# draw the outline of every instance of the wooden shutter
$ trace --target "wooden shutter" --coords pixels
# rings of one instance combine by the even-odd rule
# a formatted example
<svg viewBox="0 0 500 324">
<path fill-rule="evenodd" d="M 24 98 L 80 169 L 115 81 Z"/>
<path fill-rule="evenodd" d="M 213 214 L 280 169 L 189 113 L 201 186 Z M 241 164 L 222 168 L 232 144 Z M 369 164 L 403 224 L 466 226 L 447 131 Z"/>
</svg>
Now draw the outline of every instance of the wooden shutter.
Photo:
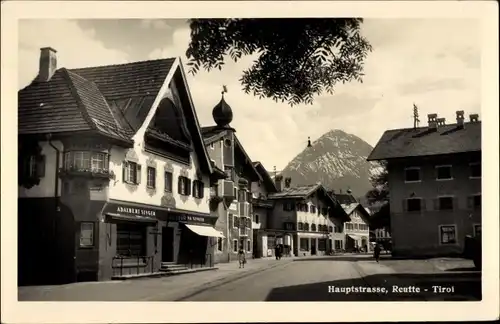
<svg viewBox="0 0 500 324">
<path fill-rule="evenodd" d="M 403 199 L 402 202 L 402 208 L 404 212 L 408 211 L 407 204 L 407 199 Z"/>
<path fill-rule="evenodd" d="M 203 182 L 199 181 L 198 180 L 198 185 L 199 189 L 198 190 L 200 198 L 203 198 L 205 195 L 205 184 Z"/>
<path fill-rule="evenodd" d="M 36 162 L 36 176 L 37 178 L 41 178 L 45 176 L 45 155 L 41 155 L 37 157 Z"/>
<path fill-rule="evenodd" d="M 181 184 L 183 180 L 183 177 L 179 176 L 178 179 L 178 193 L 181 195 L 183 195 Z"/>
<path fill-rule="evenodd" d="M 194 180 L 192 184 L 192 188 L 193 196 L 194 198 L 198 198 L 198 194 L 196 192 L 197 187 L 196 189 L 196 187 L 198 182 L 196 181 L 198 180 Z"/>
<path fill-rule="evenodd" d="M 122 166 L 122 181 L 125 183 L 129 181 L 128 176 L 127 168 L 128 164 L 128 162 L 127 161 L 123 161 Z"/>
<path fill-rule="evenodd" d="M 136 184 L 140 184 L 141 182 L 142 170 L 142 166 L 140 164 L 136 164 Z"/>
<path fill-rule="evenodd" d="M 191 195 L 191 188 L 192 190 L 191 186 L 192 184 L 190 183 L 192 183 L 191 179 L 187 178 L 186 179 L 186 183 L 187 181 L 186 188 L 187 193 L 186 194 L 187 196 Z"/>
</svg>

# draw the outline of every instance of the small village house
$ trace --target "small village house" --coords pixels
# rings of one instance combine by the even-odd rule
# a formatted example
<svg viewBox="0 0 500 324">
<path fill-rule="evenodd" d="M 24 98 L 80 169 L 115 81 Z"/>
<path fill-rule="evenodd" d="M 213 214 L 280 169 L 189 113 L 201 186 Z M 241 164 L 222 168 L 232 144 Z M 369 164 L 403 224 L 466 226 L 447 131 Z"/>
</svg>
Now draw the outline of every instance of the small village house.
<svg viewBox="0 0 500 324">
<path fill-rule="evenodd" d="M 203 127 L 202 132 L 208 153 L 214 167 L 226 173 L 226 178 L 220 180 L 215 186 L 210 198 L 211 212 L 217 218 L 216 227 L 224 236 L 218 238 L 215 251 L 215 263 L 228 262 L 237 259 L 239 248 L 243 249 L 249 259 L 252 255 L 254 246 L 253 237 L 253 228 L 257 226 L 253 218 L 252 189 L 254 184 L 262 182 L 262 178 L 238 139 L 233 128 L 229 126 L 233 117 L 232 109 L 225 100 L 223 91 L 221 100 L 213 109 L 213 116 L 216 126 Z"/>
<path fill-rule="evenodd" d="M 275 256 L 275 251 L 272 242 L 276 242 L 276 239 L 271 239 L 271 246 L 268 245 L 268 235 L 267 230 L 270 226 L 271 220 L 273 216 L 274 201 L 268 199 L 269 195 L 278 192 L 275 183 L 268 172 L 265 168 L 262 163 L 257 161 L 258 162 L 254 162 L 254 166 L 262 177 L 262 181 L 256 183 L 252 183 L 252 197 L 253 213 L 254 220 L 253 224 L 254 236 L 254 257 L 258 258 Z"/>
<path fill-rule="evenodd" d="M 342 232 L 343 236 L 336 243 L 335 249 L 338 250 L 340 245 L 342 247 L 339 248 L 349 252 L 363 250 L 367 252 L 372 250 L 369 243 L 369 221 L 370 215 L 366 209 L 353 197 L 349 189 L 346 193 L 339 192 L 339 193 L 332 192 L 332 194 L 341 205 L 347 215 L 349 216 L 351 220 L 343 224 L 343 230 Z"/>
<path fill-rule="evenodd" d="M 385 132 L 369 156 L 367 161 L 376 161 L 383 160 L 387 162 L 392 243 L 392 254 L 398 256 L 427 256 L 452 255 L 461 253 L 466 235 L 478 235 L 481 231 L 481 123 L 477 114 L 471 114 L 467 123 L 463 111 L 456 111 L 456 123 L 446 124 L 445 118 L 438 118 L 437 114 L 428 114 L 428 126 L 389 130 Z"/>
<path fill-rule="evenodd" d="M 210 214 L 209 205 L 210 185 L 227 176 L 212 166 L 204 144 L 180 59 L 174 58 L 137 62 L 126 64 L 69 69 L 57 67 L 56 50 L 42 47 L 38 77 L 18 93 L 19 186 L 18 190 L 19 284 L 39 284 L 62 283 L 86 280 L 106 280 L 116 277 L 156 272 L 166 264 L 179 263 L 199 267 L 211 266 L 213 262 L 213 238 L 224 236 L 214 228 L 217 218 Z"/>
<path fill-rule="evenodd" d="M 340 224 L 350 219 L 337 201 L 329 194 L 324 186 L 318 183 L 314 185 L 291 187 L 291 178 L 285 178 L 282 184 L 283 177 L 279 175 L 274 178 L 277 192 L 268 195 L 268 199 L 274 202 L 272 216 L 268 222 L 268 227 L 265 231 L 267 238 L 267 245 L 262 248 L 271 250 L 278 244 L 284 244 L 285 252 L 295 256 L 324 255 L 333 248 L 333 241 L 332 237 L 335 223 Z"/>
</svg>

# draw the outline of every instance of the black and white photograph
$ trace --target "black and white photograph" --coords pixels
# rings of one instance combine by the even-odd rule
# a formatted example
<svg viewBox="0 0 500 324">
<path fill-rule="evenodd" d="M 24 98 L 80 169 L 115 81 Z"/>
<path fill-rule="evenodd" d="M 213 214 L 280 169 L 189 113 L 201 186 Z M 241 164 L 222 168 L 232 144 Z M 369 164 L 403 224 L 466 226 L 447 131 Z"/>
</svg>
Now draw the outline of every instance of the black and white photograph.
<svg viewBox="0 0 500 324">
<path fill-rule="evenodd" d="M 48 1 L 33 4 L 33 15 L 16 9 L 15 30 L 9 45 L 14 56 L 2 57 L 3 82 L 8 79 L 9 107 L 2 105 L 2 205 L 8 202 L 9 210 L 2 209 L 2 273 L 8 267 L 13 304 L 25 308 L 33 302 L 51 302 L 53 309 L 61 302 L 141 302 L 133 304 L 113 303 L 115 309 L 136 309 L 135 319 L 147 321 L 137 313 L 152 301 L 165 315 L 184 305 L 185 321 L 202 322 L 211 308 L 210 321 L 222 321 L 230 315 L 217 314 L 231 308 L 243 321 L 264 320 L 263 314 L 246 319 L 242 314 L 276 310 L 274 321 L 305 320 L 309 302 L 328 302 L 319 308 L 332 314 L 345 309 L 344 319 L 355 320 L 360 307 L 382 316 L 406 306 L 415 317 L 426 315 L 425 306 L 457 317 L 475 304 L 468 318 L 478 319 L 498 313 L 498 109 L 498 46 L 486 48 L 487 31 L 498 33 L 498 12 L 485 18 L 496 7 L 468 2 L 441 4 L 443 17 L 432 13 L 432 3 L 418 16 L 410 3 L 403 13 L 383 16 L 375 3 L 369 5 L 381 16 L 354 10 L 336 13 L 334 2 L 315 2 L 308 14 L 285 2 L 268 3 L 275 12 L 266 12 L 267 3 L 255 1 L 256 8 L 231 2 L 199 2 L 196 9 L 188 2 L 143 3 L 134 15 L 133 0 L 116 13 L 117 3 L 104 4 L 79 2 L 79 9 Z M 68 318 L 110 321 L 115 311 L 104 310 L 102 316 L 79 303 L 81 315 L 67 314 Z M 37 319 L 21 312 L 15 312 L 27 324 Z M 13 258 L 3 262 L 6 249 Z M 9 217 L 8 240 L 4 224 Z M 36 9 L 45 7 L 47 18 Z M 177 321 L 159 316 L 158 321 Z M 183 302 L 224 302 L 213 304 Z"/>
</svg>

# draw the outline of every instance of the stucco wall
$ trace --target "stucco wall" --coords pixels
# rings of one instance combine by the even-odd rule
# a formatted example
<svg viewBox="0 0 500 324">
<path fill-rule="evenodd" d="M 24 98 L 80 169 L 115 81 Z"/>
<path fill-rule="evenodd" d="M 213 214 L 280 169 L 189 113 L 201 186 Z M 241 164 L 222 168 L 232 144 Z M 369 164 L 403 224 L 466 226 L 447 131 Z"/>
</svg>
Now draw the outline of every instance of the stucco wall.
<svg viewBox="0 0 500 324">
<path fill-rule="evenodd" d="M 393 255 L 442 255 L 453 254 L 461 252 L 465 235 L 473 234 L 473 224 L 481 223 L 481 209 L 475 210 L 468 207 L 468 196 L 481 193 L 481 179 L 469 179 L 470 172 L 469 163 L 480 161 L 480 156 L 467 155 L 469 156 L 452 156 L 439 158 L 414 160 L 409 162 L 390 163 L 388 167 L 391 211 L 391 225 L 393 248 Z M 439 225 L 453 225 L 457 225 L 457 244 L 445 245 L 440 244 Z M 403 208 L 403 200 L 411 197 L 419 197 L 425 200 L 425 209 L 419 212 L 405 212 Z M 454 195 L 454 210 L 446 211 L 435 210 L 434 199 L 441 195 Z M 435 166 L 451 164 L 453 168 L 453 179 L 444 181 L 436 180 Z M 421 168 L 421 181 L 413 183 L 404 183 L 404 168 L 417 166 Z"/>
<path fill-rule="evenodd" d="M 18 186 L 18 198 L 33 198 L 54 197 L 55 191 L 55 184 L 56 164 L 56 151 L 50 146 L 48 142 L 39 142 L 39 145 L 42 149 L 41 154 L 45 156 L 45 175 L 40 180 L 40 184 L 28 189 Z M 59 167 L 62 167 L 63 163 L 63 155 L 64 145 L 59 141 L 52 141 L 53 145 L 61 151 Z M 59 185 L 58 196 L 61 196 L 61 181 L 59 178 Z"/>
</svg>

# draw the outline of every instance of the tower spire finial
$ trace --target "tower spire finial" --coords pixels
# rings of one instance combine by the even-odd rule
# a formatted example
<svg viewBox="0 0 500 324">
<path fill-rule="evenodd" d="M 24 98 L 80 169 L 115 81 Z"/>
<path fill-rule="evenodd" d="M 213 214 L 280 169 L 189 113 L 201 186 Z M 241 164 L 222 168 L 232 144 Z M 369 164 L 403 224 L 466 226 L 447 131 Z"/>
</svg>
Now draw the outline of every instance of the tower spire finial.
<svg viewBox="0 0 500 324">
<path fill-rule="evenodd" d="M 221 93 L 223 97 L 224 95 L 224 94 L 228 92 L 227 87 L 226 85 L 222 85 L 222 90 Z"/>
</svg>

